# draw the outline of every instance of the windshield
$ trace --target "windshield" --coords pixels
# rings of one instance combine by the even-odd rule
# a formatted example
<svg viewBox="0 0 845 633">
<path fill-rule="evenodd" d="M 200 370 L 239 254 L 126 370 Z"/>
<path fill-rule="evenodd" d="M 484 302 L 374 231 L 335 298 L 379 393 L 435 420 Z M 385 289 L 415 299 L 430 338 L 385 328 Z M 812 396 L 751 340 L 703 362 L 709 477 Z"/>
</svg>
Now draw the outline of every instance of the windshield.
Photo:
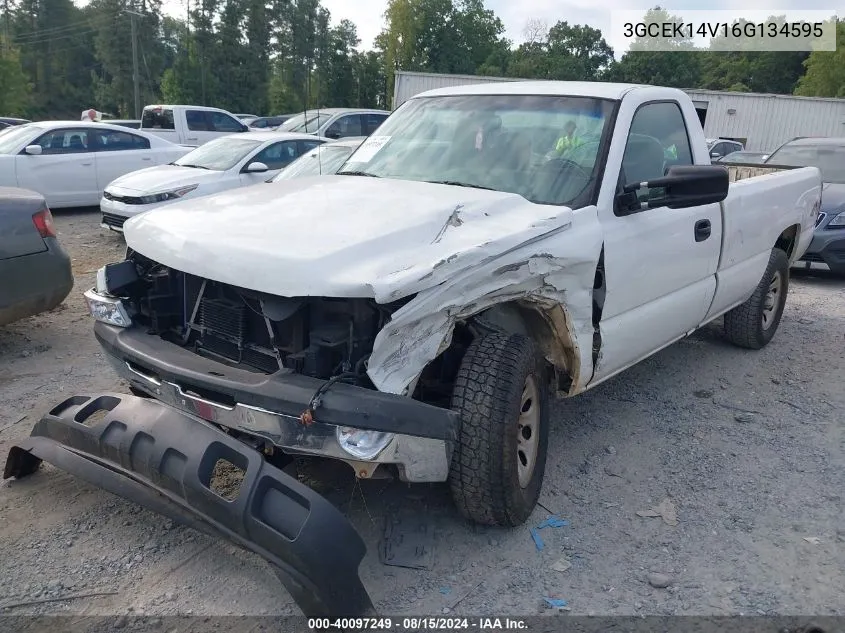
<svg viewBox="0 0 845 633">
<path fill-rule="evenodd" d="M 279 129 L 281 131 L 300 133 L 313 133 L 317 131 L 329 116 L 322 114 L 318 115 L 317 111 L 309 111 L 307 114 L 303 113 L 295 116 L 285 121 Z"/>
<path fill-rule="evenodd" d="M 520 95 L 464 95 L 412 99 L 405 103 L 381 125 L 376 135 L 369 137 L 353 155 L 339 173 L 440 183 L 487 189 L 518 194 L 535 203 L 581 207 L 589 202 L 601 162 L 599 152 L 615 102 L 587 97 Z"/>
<path fill-rule="evenodd" d="M 181 166 L 201 168 L 210 170 L 223 171 L 230 169 L 261 144 L 260 141 L 238 138 L 230 138 L 222 137 L 211 141 L 195 149 L 172 163 Z"/>
<path fill-rule="evenodd" d="M 812 166 L 819 168 L 822 174 L 822 182 L 845 184 L 845 145 L 821 144 L 802 144 L 788 144 L 775 151 L 766 159 L 766 163 L 774 165 L 799 167 Z"/>
<path fill-rule="evenodd" d="M 292 163 L 270 181 L 274 182 L 288 179 L 322 175 L 335 174 L 356 148 L 348 146 L 324 145 L 310 151 Z"/>
<path fill-rule="evenodd" d="M 0 154 L 10 154 L 19 150 L 21 143 L 25 142 L 32 137 L 34 132 L 41 129 L 32 127 L 28 125 L 21 125 L 12 127 L 5 129 L 0 137 Z"/>
</svg>

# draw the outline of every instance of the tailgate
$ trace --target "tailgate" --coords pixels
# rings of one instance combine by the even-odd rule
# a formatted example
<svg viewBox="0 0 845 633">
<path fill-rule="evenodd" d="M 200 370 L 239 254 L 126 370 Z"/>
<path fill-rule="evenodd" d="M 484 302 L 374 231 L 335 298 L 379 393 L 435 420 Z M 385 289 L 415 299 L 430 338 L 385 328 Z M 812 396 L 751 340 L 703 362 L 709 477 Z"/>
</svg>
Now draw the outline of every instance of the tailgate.
<svg viewBox="0 0 845 633">
<path fill-rule="evenodd" d="M 27 440 L 10 449 L 3 478 L 26 476 L 35 472 L 43 460 L 104 489 L 206 533 L 227 538 L 266 559 L 305 615 L 312 617 L 372 616 L 375 610 L 357 572 L 366 549 L 358 533 L 340 511 L 314 491 L 265 461 L 259 452 L 210 425 L 150 399 L 114 393 L 97 396 L 74 396 L 64 401 L 37 422 Z"/>
<path fill-rule="evenodd" d="M 39 233 L 33 221 L 33 215 L 46 208 L 46 203 L 41 195 L 28 190 L 13 188 L 0 188 L 0 260 L 28 255 L 48 250 L 47 245 Z"/>
</svg>

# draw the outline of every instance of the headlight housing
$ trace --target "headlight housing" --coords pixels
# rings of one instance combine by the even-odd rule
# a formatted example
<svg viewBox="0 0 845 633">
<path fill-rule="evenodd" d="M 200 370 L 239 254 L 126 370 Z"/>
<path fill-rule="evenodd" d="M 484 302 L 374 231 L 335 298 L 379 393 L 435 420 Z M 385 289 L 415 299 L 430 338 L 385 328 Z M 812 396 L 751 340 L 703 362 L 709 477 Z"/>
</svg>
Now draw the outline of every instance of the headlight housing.
<svg viewBox="0 0 845 633">
<path fill-rule="evenodd" d="M 845 227 L 845 211 L 841 211 L 827 224 L 827 228 L 832 228 Z"/>
<path fill-rule="evenodd" d="M 350 427 L 337 427 L 336 434 L 337 441 L 341 448 L 353 457 L 363 460 L 373 460 L 382 452 L 393 439 L 395 434 L 376 431 L 358 429 Z"/>
<path fill-rule="evenodd" d="M 130 327 L 132 322 L 128 312 L 120 299 L 105 296 L 98 294 L 95 290 L 91 289 L 84 293 L 84 297 L 88 306 L 90 314 L 96 320 L 108 324 L 120 327 Z"/>
<path fill-rule="evenodd" d="M 169 191 L 142 196 L 139 199 L 142 204 L 150 204 L 163 202 L 178 199 L 198 188 L 198 184 L 193 184 Z"/>
</svg>

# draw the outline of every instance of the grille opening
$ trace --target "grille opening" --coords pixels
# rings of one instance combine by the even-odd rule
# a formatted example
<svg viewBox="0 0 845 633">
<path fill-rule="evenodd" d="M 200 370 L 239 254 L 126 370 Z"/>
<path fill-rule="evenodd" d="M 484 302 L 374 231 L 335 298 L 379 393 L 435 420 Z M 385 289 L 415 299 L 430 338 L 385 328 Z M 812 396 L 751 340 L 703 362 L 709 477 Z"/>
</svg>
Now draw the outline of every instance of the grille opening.
<svg viewBox="0 0 845 633">
<path fill-rule="evenodd" d="M 229 501 L 233 501 L 239 496 L 242 484 L 246 474 L 244 469 L 223 458 L 219 458 L 215 463 L 208 486 L 211 491 Z"/>
<path fill-rule="evenodd" d="M 111 396 L 101 396 L 92 401 L 78 412 L 74 417 L 74 421 L 89 427 L 95 425 L 103 420 L 120 402 L 118 398 Z"/>
</svg>

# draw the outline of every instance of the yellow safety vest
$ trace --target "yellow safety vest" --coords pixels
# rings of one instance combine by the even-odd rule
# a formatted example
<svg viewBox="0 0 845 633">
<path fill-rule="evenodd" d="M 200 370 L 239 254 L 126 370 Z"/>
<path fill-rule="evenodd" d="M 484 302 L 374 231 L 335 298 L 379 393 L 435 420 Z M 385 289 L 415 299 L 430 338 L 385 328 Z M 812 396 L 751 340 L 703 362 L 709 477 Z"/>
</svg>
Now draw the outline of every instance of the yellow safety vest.
<svg viewBox="0 0 845 633">
<path fill-rule="evenodd" d="M 555 146 L 555 150 L 559 155 L 567 151 L 575 148 L 581 145 L 582 143 L 581 139 L 577 137 L 570 137 L 564 136 L 559 138 Z"/>
</svg>

